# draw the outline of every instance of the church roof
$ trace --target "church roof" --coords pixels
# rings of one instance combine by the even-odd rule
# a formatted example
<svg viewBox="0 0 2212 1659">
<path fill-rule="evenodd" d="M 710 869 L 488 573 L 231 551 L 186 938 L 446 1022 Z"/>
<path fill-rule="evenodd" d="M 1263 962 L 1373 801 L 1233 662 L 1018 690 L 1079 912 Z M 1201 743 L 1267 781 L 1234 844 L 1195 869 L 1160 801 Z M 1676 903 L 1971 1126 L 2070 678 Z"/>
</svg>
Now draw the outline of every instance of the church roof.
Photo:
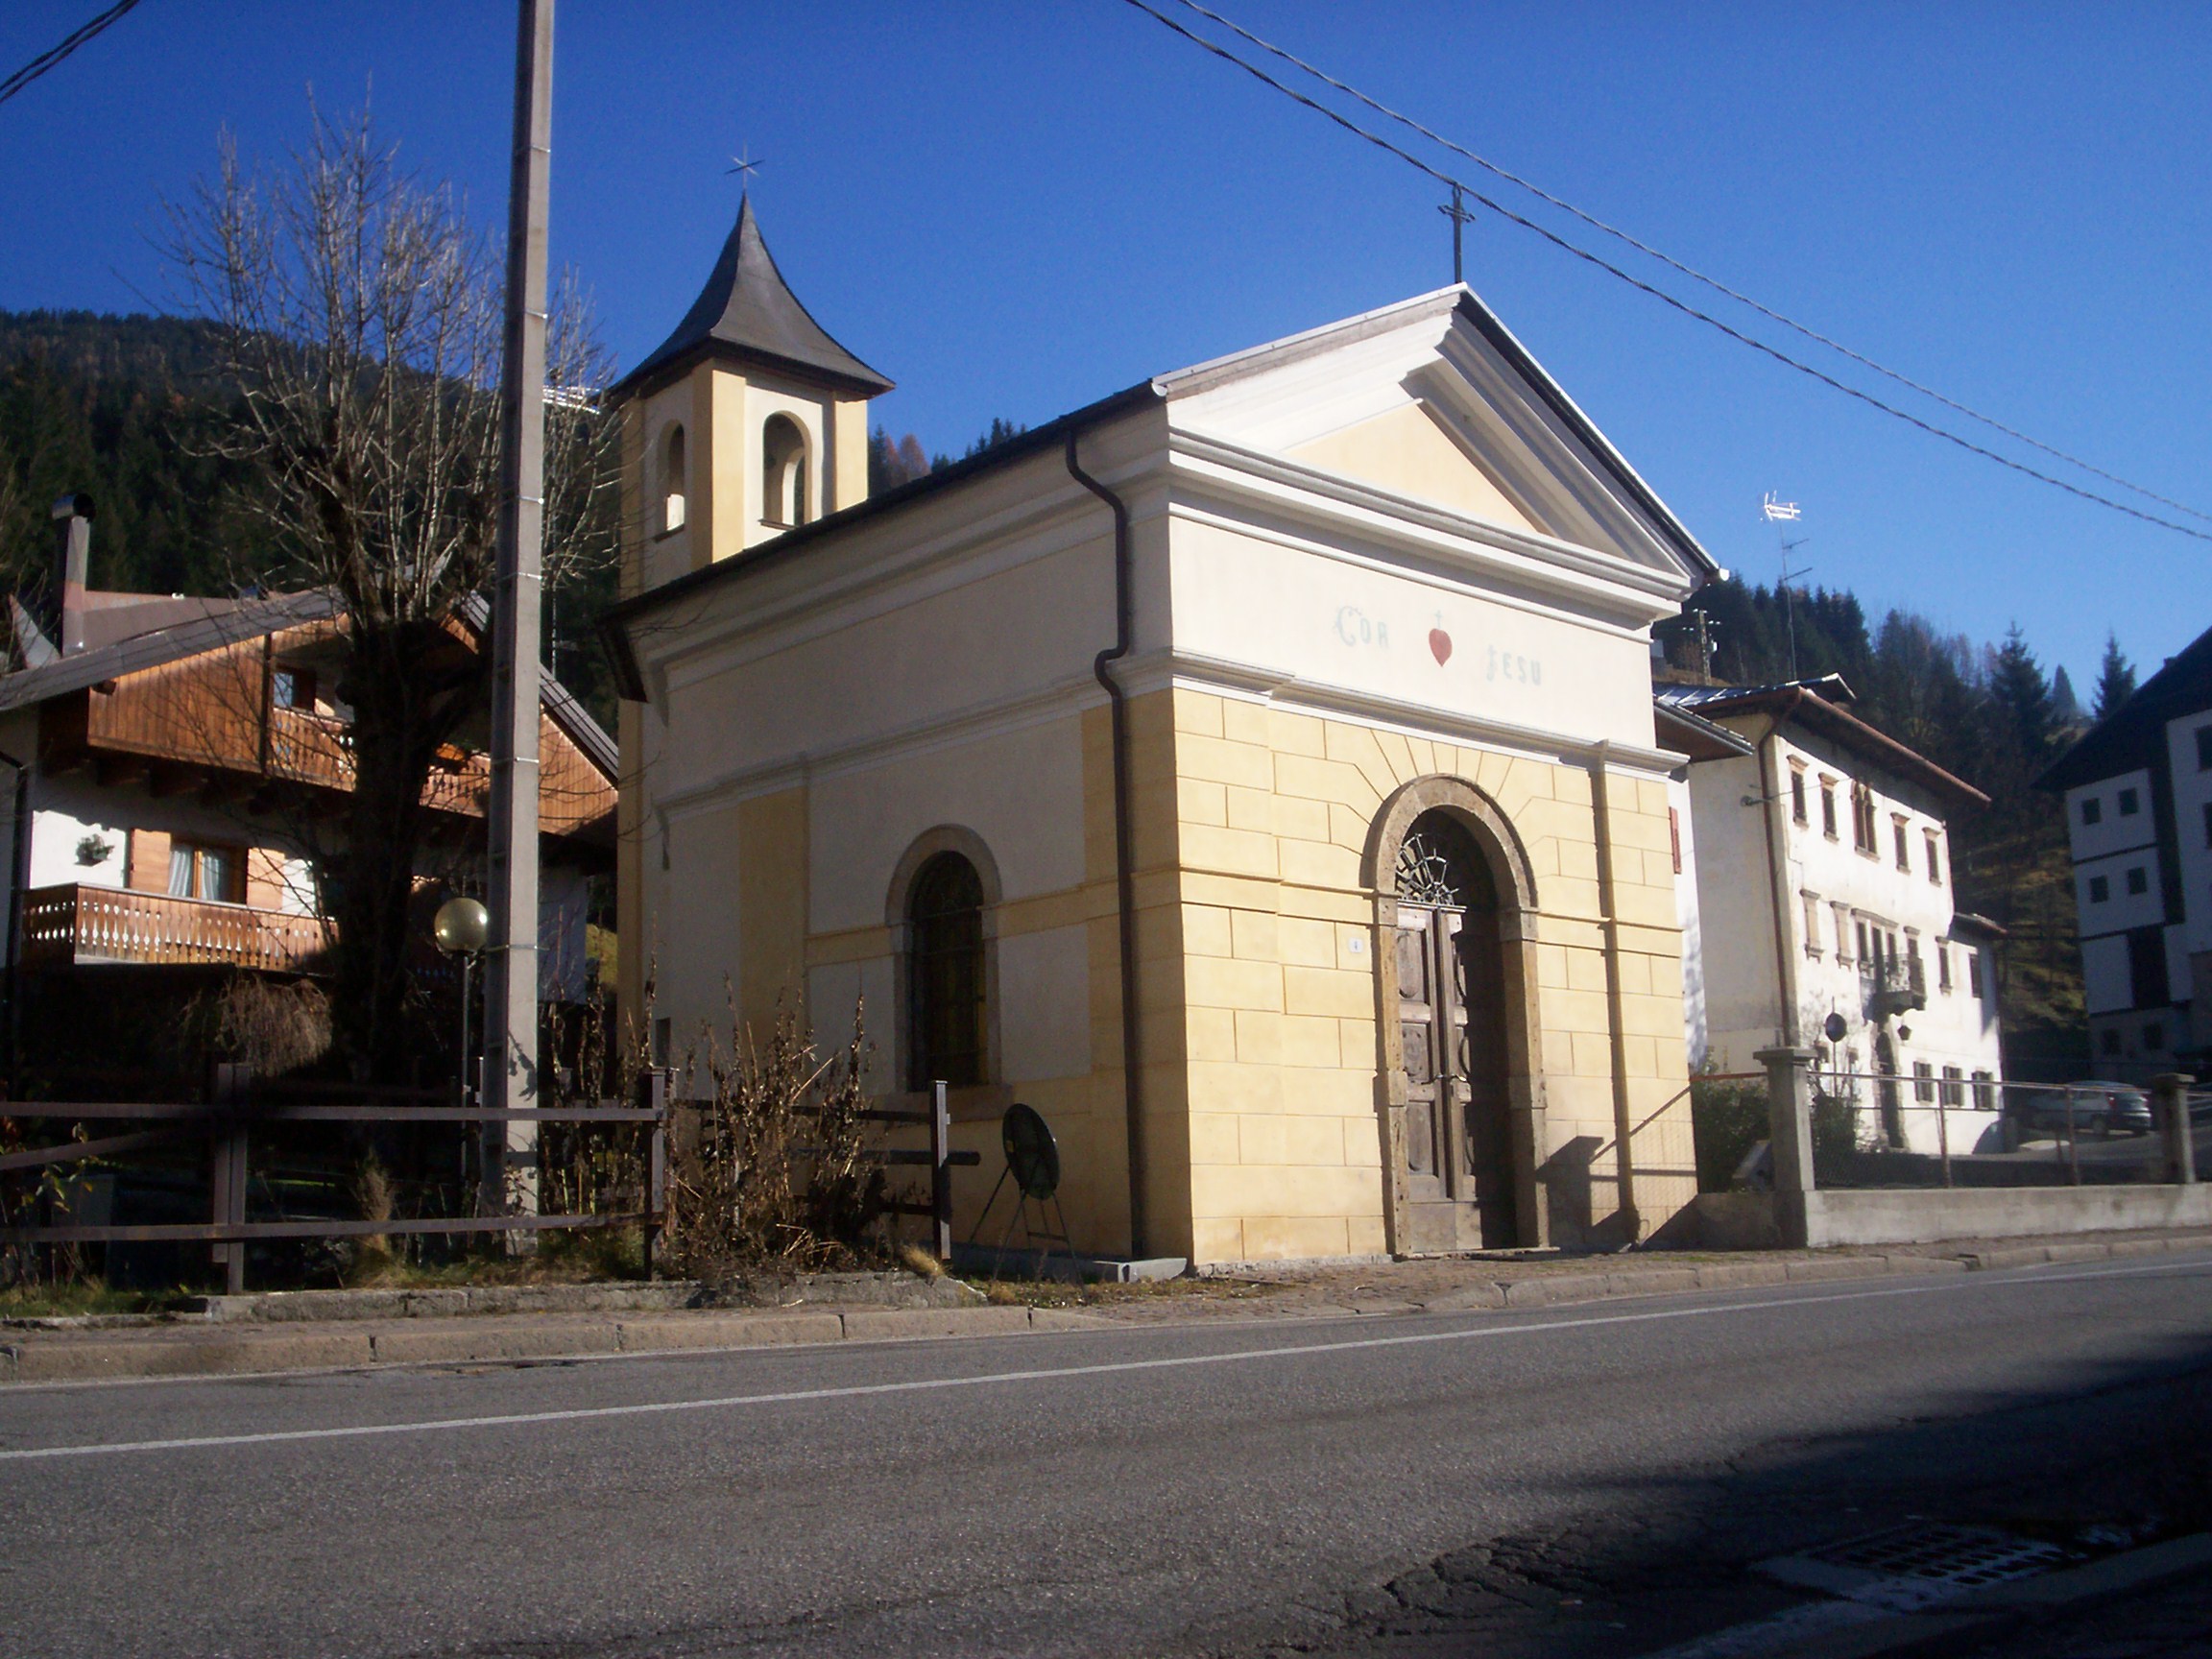
<svg viewBox="0 0 2212 1659">
<path fill-rule="evenodd" d="M 611 389 L 611 397 L 624 397 L 652 379 L 705 355 L 725 355 L 831 381 L 870 397 L 891 390 L 894 384 L 843 348 L 811 316 L 784 281 L 765 245 L 748 197 L 742 200 L 738 219 L 698 298 L 669 337 Z"/>
</svg>

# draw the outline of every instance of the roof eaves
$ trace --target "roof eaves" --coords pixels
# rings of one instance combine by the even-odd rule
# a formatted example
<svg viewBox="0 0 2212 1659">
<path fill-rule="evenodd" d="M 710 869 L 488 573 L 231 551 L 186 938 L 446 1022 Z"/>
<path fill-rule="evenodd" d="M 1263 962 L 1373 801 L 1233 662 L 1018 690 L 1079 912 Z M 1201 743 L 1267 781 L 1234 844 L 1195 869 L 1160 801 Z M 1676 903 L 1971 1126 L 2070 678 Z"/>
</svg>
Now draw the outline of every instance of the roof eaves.
<svg viewBox="0 0 2212 1659">
<path fill-rule="evenodd" d="M 343 612 L 338 596 L 325 589 L 284 595 L 204 616 L 0 676 L 0 711 L 35 705 L 136 672 L 158 667 L 254 637 L 327 619 Z"/>
</svg>

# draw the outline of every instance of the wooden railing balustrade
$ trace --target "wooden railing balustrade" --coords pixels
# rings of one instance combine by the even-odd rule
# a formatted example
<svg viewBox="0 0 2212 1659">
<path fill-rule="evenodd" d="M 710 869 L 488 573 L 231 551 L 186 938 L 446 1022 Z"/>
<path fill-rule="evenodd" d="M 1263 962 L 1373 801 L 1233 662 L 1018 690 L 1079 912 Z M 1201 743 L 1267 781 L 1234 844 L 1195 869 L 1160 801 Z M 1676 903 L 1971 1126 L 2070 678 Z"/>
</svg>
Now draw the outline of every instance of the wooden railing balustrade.
<svg viewBox="0 0 2212 1659">
<path fill-rule="evenodd" d="M 69 882 L 28 891 L 24 899 L 22 961 L 27 965 L 106 962 L 223 965 L 281 972 L 301 970 L 327 945 L 324 924 L 315 918 L 236 904 Z"/>
</svg>

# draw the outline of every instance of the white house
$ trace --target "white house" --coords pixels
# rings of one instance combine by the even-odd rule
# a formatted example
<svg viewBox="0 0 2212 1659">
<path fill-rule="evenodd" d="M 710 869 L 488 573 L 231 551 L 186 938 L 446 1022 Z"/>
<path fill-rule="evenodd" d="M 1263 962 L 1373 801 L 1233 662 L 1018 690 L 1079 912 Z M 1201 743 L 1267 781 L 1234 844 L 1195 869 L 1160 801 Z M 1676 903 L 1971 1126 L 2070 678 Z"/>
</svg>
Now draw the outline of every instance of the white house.
<svg viewBox="0 0 2212 1659">
<path fill-rule="evenodd" d="M 1954 910 L 1946 824 L 1951 812 L 1986 804 L 1985 796 L 1851 713 L 1852 691 L 1837 675 L 1818 680 L 1758 687 L 1666 685 L 1657 692 L 1661 709 L 1698 716 L 1743 739 L 1743 752 L 1693 759 L 1687 783 L 1695 828 L 1695 923 L 1700 964 L 1685 977 L 1702 987 L 1704 1033 L 1698 1042 L 1698 1009 L 1687 1009 L 1693 1059 L 1724 1072 L 1755 1071 L 1754 1052 L 1776 1045 L 1812 1046 L 1828 1091 L 1874 1108 L 1861 1122 L 1865 1142 L 1932 1152 L 1939 1146 L 1938 1111 L 1952 1150 L 1969 1150 L 1997 1125 L 2001 1066 L 1995 976 L 1984 952 L 1998 931 L 1989 922 Z"/>
<path fill-rule="evenodd" d="M 2088 733 L 2038 781 L 2042 787 L 2063 793 L 2072 858 L 2093 1068 L 2099 1075 L 2141 1082 L 2180 1066 L 2200 1068 L 2212 1044 L 2212 632 L 2169 661 L 2118 709 Z"/>
</svg>

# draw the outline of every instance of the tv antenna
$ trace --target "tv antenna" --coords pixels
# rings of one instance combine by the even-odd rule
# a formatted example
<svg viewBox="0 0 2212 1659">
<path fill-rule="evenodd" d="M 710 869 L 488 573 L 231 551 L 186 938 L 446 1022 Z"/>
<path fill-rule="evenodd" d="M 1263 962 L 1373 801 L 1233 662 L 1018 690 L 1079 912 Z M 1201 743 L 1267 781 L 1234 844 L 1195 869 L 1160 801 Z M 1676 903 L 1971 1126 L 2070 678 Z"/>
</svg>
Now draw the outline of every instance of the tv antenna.
<svg viewBox="0 0 2212 1659">
<path fill-rule="evenodd" d="M 1810 565 L 1791 570 L 1789 565 L 1796 550 L 1812 539 L 1807 536 L 1791 537 L 1781 526 L 1801 521 L 1801 508 L 1795 501 L 1779 501 L 1771 491 L 1763 497 L 1762 514 L 1764 520 L 1777 525 L 1780 571 L 1777 587 L 1785 608 L 1791 679 L 1794 682 L 1800 677 L 1794 630 L 1793 601 L 1789 584 L 1812 571 Z"/>
</svg>

